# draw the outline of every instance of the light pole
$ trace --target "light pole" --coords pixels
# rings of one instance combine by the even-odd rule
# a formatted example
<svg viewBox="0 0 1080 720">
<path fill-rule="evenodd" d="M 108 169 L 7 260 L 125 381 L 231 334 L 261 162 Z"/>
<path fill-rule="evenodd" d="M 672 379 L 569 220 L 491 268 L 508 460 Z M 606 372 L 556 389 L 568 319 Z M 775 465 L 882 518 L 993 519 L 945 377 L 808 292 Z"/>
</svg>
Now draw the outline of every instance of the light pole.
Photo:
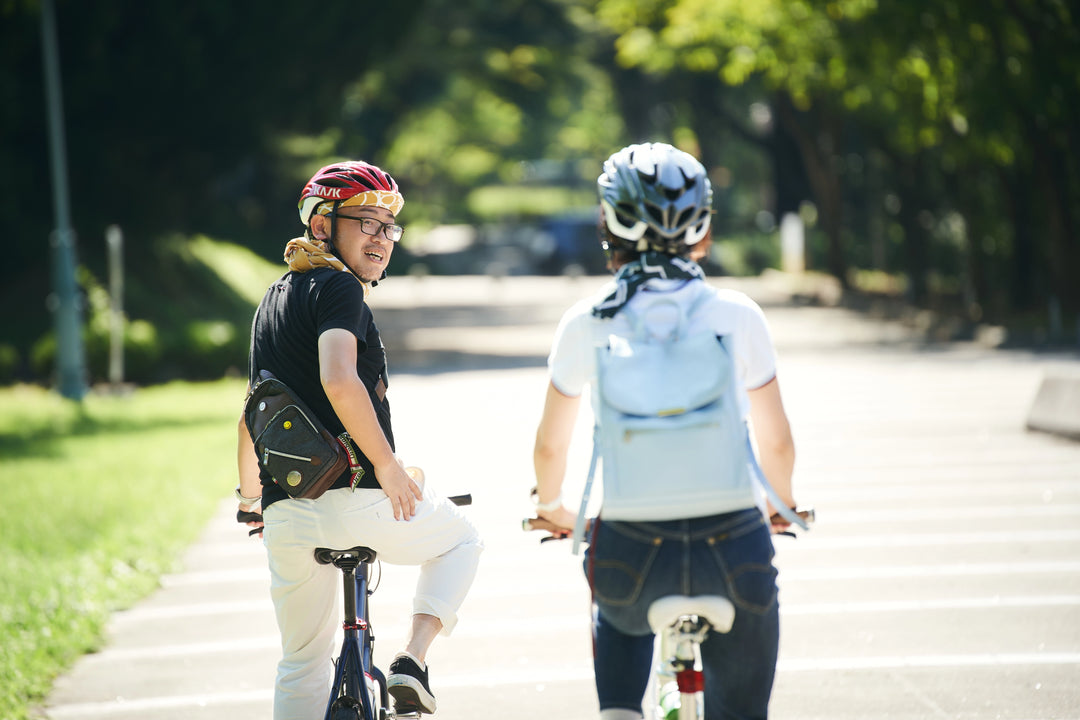
<svg viewBox="0 0 1080 720">
<path fill-rule="evenodd" d="M 81 331 L 82 325 L 82 310 L 75 277 L 75 235 L 71 225 L 65 147 L 61 86 L 54 4 L 53 0 L 41 0 L 42 29 L 46 100 L 56 228 L 50 237 L 53 259 L 53 296 L 51 305 L 55 313 L 57 340 L 57 361 L 59 392 L 67 399 L 81 400 L 86 392 L 85 363 Z"/>
</svg>

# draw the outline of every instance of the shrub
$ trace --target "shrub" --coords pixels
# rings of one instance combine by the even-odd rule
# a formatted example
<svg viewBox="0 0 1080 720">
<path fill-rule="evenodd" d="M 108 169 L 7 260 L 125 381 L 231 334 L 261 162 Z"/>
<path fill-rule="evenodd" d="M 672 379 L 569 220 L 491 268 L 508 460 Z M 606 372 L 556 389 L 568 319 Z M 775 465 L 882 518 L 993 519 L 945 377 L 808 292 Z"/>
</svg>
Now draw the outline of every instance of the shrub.
<svg viewBox="0 0 1080 720">
<path fill-rule="evenodd" d="M 16 347 L 8 344 L 4 344 L 0 343 L 0 385 L 10 385 L 16 380 L 19 364 L 19 353 Z"/>
</svg>

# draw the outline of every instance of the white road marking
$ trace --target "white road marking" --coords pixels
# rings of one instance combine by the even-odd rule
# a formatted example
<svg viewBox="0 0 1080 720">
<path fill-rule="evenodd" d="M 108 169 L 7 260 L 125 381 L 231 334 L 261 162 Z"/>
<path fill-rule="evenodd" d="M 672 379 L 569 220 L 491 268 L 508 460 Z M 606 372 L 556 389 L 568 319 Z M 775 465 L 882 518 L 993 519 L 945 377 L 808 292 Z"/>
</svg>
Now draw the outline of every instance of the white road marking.
<svg viewBox="0 0 1080 720">
<path fill-rule="evenodd" d="M 1080 653 L 989 653 L 983 654 L 933 655 L 899 655 L 895 656 L 780 659 L 777 670 L 781 673 L 851 670 L 888 670 L 945 667 L 1007 667 L 1041 665 L 1080 665 Z M 59 705 L 48 708 L 47 715 L 54 720 L 64 720 L 88 717 L 114 716 L 163 709 L 268 702 L 273 698 L 271 689 L 167 696 Z M 581 662 L 539 667 L 500 668 L 439 677 L 439 687 L 487 687 L 568 682 L 592 682 L 592 666 Z"/>
</svg>

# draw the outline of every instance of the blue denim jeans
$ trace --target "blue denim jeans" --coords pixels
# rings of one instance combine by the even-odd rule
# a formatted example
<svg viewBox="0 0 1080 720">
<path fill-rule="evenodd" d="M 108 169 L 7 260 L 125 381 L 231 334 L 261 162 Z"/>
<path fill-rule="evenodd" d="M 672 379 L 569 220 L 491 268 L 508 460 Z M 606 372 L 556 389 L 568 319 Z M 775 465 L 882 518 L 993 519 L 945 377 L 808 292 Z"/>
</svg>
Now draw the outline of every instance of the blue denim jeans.
<svg viewBox="0 0 1080 720">
<path fill-rule="evenodd" d="M 771 535 L 761 512 L 757 508 L 700 518 L 646 523 L 601 521 L 592 535 L 584 563 L 597 606 L 593 626 L 595 646 L 594 666 L 600 709 L 622 708 L 640 711 L 652 664 L 654 637 L 647 623 L 647 610 L 653 601 L 667 595 L 719 595 L 730 599 L 737 611 L 730 633 L 711 633 L 701 647 L 705 679 L 705 720 L 758 720 L 766 718 L 775 671 L 779 636 L 777 592 Z"/>
</svg>

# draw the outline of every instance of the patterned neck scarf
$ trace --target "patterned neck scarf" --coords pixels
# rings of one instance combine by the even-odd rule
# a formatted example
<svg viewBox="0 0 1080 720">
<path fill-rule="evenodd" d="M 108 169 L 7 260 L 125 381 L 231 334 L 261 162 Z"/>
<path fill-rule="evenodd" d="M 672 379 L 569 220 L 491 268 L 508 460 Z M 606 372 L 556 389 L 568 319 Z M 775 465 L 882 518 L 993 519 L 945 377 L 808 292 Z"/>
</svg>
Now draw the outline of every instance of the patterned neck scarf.
<svg viewBox="0 0 1080 720">
<path fill-rule="evenodd" d="M 621 266 L 615 276 L 616 289 L 592 309 L 592 315 L 599 318 L 611 318 L 625 305 L 648 280 L 655 279 L 680 280 L 705 279 L 705 273 L 698 264 L 687 258 L 674 256 L 654 251 L 649 251 L 641 254 L 637 259 Z"/>
<path fill-rule="evenodd" d="M 368 283 L 353 274 L 343 262 L 329 252 L 325 242 L 317 240 L 309 240 L 303 237 L 291 239 L 287 244 L 283 258 L 291 270 L 302 273 L 321 267 L 330 267 L 342 271 L 348 272 L 358 279 L 364 287 L 366 297 L 375 283 Z"/>
</svg>

